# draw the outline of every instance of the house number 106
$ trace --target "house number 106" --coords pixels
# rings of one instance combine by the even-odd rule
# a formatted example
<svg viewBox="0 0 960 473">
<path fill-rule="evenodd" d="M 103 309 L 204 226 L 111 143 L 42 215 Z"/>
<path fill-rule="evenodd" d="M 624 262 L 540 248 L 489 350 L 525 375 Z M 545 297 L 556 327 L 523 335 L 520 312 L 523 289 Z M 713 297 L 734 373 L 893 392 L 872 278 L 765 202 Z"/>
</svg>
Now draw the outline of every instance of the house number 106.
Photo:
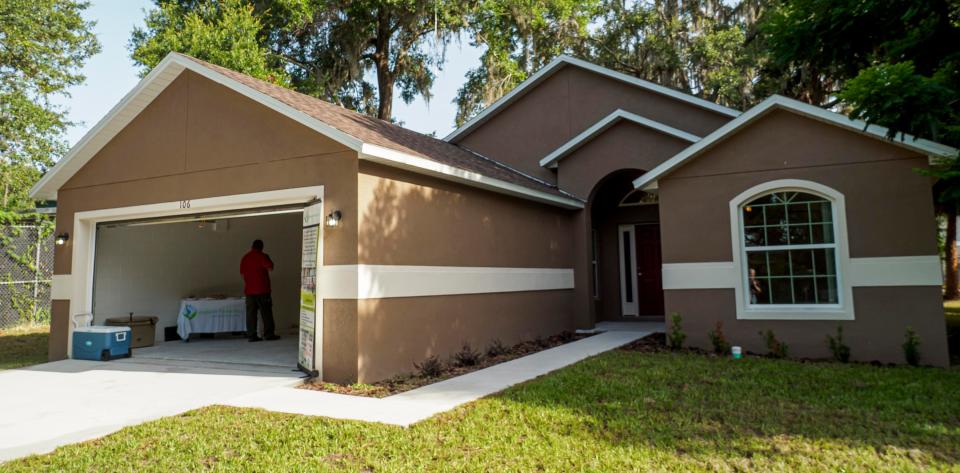
<svg viewBox="0 0 960 473">
<path fill-rule="evenodd" d="M 182 209 L 187 209 L 191 207 L 191 201 L 189 200 L 181 200 L 179 203 L 179 207 Z"/>
</svg>

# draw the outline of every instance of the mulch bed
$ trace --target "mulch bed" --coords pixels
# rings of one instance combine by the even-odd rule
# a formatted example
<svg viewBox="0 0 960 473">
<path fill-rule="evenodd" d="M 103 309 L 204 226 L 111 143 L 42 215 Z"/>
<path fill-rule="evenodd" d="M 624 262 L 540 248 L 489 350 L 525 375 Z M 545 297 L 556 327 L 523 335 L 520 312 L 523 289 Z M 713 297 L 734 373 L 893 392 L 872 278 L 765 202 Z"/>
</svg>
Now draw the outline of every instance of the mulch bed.
<svg viewBox="0 0 960 473">
<path fill-rule="evenodd" d="M 443 362 L 443 368 L 438 376 L 427 376 L 420 373 L 405 374 L 371 384 L 359 384 L 345 385 L 313 380 L 309 380 L 299 387 L 306 389 L 330 392 L 342 394 L 381 398 L 407 391 L 482 369 L 568 343 L 592 336 L 594 332 L 585 334 L 569 332 L 563 332 L 554 336 L 521 342 L 510 347 L 506 347 L 504 352 L 494 355 L 489 355 L 484 351 L 476 364 L 466 366 L 459 364 L 452 358 Z"/>
</svg>

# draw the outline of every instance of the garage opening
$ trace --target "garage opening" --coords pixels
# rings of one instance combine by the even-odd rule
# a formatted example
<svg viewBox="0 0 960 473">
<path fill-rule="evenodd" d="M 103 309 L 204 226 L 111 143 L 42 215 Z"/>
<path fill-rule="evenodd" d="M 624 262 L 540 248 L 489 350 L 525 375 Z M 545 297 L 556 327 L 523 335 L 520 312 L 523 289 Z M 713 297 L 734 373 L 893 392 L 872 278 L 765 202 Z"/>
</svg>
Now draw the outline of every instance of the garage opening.
<svg viewBox="0 0 960 473">
<path fill-rule="evenodd" d="M 294 207 L 184 216 L 162 219 L 99 223 L 96 229 L 93 290 L 94 324 L 105 324 L 108 318 L 146 316 L 157 317 L 153 346 L 133 349 L 134 358 L 291 367 L 298 365 L 298 331 L 300 323 L 300 303 L 303 221 L 303 207 Z M 264 241 L 264 250 L 274 262 L 274 270 L 270 273 L 274 320 L 279 340 L 249 342 L 247 338 L 243 280 L 239 272 L 240 261 L 256 238 Z M 259 330 L 262 335 L 262 321 L 258 316 Z"/>
</svg>

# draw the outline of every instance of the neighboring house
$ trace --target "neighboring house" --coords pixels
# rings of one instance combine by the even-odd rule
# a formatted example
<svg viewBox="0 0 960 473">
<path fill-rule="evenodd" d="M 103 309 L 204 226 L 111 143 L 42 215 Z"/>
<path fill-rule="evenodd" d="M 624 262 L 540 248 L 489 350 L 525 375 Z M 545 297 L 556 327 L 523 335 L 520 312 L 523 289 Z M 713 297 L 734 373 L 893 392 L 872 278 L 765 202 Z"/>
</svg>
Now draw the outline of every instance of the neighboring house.
<svg viewBox="0 0 960 473">
<path fill-rule="evenodd" d="M 921 139 L 885 140 L 885 130 L 776 95 L 744 113 L 575 59 L 560 57 L 442 141 L 179 54 L 170 54 L 36 185 L 33 196 L 58 201 L 58 233 L 70 236 L 56 251 L 51 358 L 68 355 L 71 313 L 94 312 L 97 319 L 130 311 L 161 315 L 161 326 L 175 324 L 177 299 L 198 293 L 229 292 L 235 285 L 235 262 L 253 235 L 262 236 L 291 272 L 276 275 L 274 296 L 281 325 L 300 329 L 300 365 L 336 382 L 373 381 L 406 371 L 431 354 L 447 356 L 467 342 L 480 349 L 496 338 L 506 343 L 594 325 L 599 321 L 663 320 L 664 314 L 679 313 L 690 344 L 708 346 L 707 333 L 720 321 L 729 340 L 752 351 L 765 352 L 761 331 L 773 330 L 796 357 L 829 357 L 824 338 L 842 324 L 854 359 L 901 362 L 904 331 L 910 325 L 919 334 L 925 363 L 948 364 L 930 178 L 914 172 L 934 157 L 953 157 L 957 150 Z M 319 232 L 318 256 L 300 246 L 311 239 L 310 227 Z"/>
</svg>

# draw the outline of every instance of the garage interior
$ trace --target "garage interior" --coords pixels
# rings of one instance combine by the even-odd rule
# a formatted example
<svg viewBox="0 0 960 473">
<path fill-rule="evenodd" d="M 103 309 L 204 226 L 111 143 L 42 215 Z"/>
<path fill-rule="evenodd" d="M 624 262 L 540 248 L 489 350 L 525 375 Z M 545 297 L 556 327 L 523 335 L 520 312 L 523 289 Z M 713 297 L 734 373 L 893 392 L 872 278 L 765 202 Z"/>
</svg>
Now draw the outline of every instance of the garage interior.
<svg viewBox="0 0 960 473">
<path fill-rule="evenodd" d="M 97 227 L 94 267 L 93 324 L 102 325 L 109 318 L 133 315 L 157 317 L 154 346 L 133 349 L 133 358 L 246 364 L 295 367 L 297 363 L 302 226 L 302 208 L 200 215 L 142 221 L 101 223 Z M 270 256 L 276 268 L 270 274 L 275 324 L 280 340 L 251 343 L 241 333 L 191 334 L 189 343 L 171 337 L 176 332 L 183 299 L 210 298 L 232 305 L 235 312 L 241 302 L 225 298 L 243 298 L 243 279 L 239 272 L 240 261 L 255 239 L 264 240 L 264 252 Z"/>
</svg>

